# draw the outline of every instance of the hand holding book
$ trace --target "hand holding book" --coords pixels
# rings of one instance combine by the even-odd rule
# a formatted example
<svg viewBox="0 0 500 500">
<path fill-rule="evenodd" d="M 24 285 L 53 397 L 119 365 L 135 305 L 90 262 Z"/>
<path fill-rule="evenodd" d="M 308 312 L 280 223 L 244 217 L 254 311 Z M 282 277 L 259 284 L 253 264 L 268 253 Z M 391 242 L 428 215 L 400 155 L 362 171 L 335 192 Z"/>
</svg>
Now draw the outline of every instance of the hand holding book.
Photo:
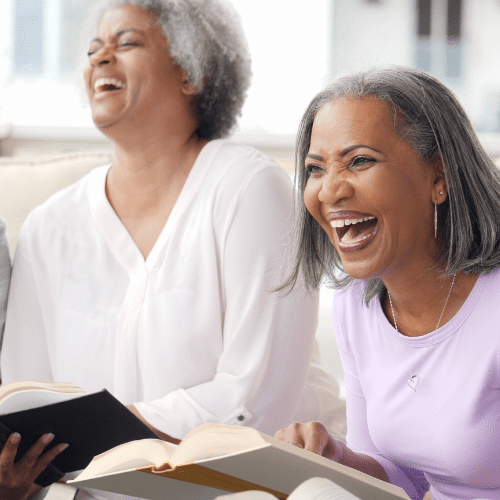
<svg viewBox="0 0 500 500">
<path fill-rule="evenodd" d="M 96 393 L 87 393 L 77 386 L 65 383 L 46 383 L 30 381 L 23 381 L 1 386 L 0 391 L 0 447 L 4 447 L 0 455 L 0 500 L 2 484 L 12 488 L 14 484 L 20 488 L 26 481 L 22 479 L 38 472 L 32 479 L 37 485 L 46 486 L 62 478 L 65 473 L 83 469 L 91 460 L 93 456 L 115 446 L 135 439 L 152 438 L 158 437 L 154 432 L 108 392 L 104 390 Z M 16 443 L 12 441 L 13 435 L 22 438 Z M 71 446 L 63 453 L 67 442 Z M 15 495 L 9 495 L 8 499 L 15 499 Z M 2 481 L 2 475 L 9 478 Z M 42 455 L 44 448 L 47 452 Z"/>
<path fill-rule="evenodd" d="M 164 441 L 148 439 L 135 441 L 124 444 L 95 457 L 82 473 L 68 484 L 80 488 L 91 488 L 153 500 L 162 500 L 167 497 L 171 500 L 194 498 L 198 500 L 213 500 L 224 493 L 257 490 L 261 498 L 272 498 L 284 500 L 305 481 L 314 477 L 327 478 L 360 500 L 408 500 L 408 496 L 399 488 L 323 457 L 275 439 L 251 428 L 218 424 L 205 424 L 194 429 L 174 448 Z M 302 500 L 297 493 L 296 500 Z"/>
<path fill-rule="evenodd" d="M 318 422 L 310 422 L 306 424 L 296 423 L 291 423 L 288 427 L 277 432 L 274 437 L 279 440 L 294 444 L 306 450 L 317 454 L 336 462 L 341 463 L 346 449 L 345 445 L 339 441 L 335 440 L 328 432 L 324 425 Z"/>
<path fill-rule="evenodd" d="M 33 445 L 19 461 L 14 462 L 21 437 L 19 433 L 12 433 L 5 443 L 0 454 L 0 500 L 18 500 L 29 497 L 37 492 L 41 487 L 34 484 L 35 480 L 39 475 L 49 464 L 53 459 L 67 448 L 67 444 L 61 444 L 44 453 L 43 452 L 46 446 L 50 444 L 54 438 L 54 434 L 45 434 Z"/>
<path fill-rule="evenodd" d="M 386 482 L 390 482 L 385 470 L 376 460 L 371 457 L 364 455 L 355 453 L 342 443 L 334 439 L 323 425 L 318 422 L 310 422 L 306 424 L 296 423 L 291 424 L 286 428 L 279 431 L 275 434 L 275 438 L 293 444 L 297 444 L 306 450 L 322 456 L 340 464 L 357 470 Z"/>
</svg>

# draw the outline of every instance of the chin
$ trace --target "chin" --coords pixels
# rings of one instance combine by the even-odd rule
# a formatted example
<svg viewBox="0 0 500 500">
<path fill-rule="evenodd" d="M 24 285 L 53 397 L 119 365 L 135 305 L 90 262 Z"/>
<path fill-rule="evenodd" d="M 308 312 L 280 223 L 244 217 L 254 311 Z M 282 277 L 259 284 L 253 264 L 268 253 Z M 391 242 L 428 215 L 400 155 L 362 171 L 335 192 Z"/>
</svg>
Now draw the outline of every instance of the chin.
<svg viewBox="0 0 500 500">
<path fill-rule="evenodd" d="M 375 259 L 353 259 L 352 255 L 342 255 L 342 252 L 339 252 L 343 267 L 346 273 L 354 279 L 365 280 L 371 278 L 381 278 L 384 274 L 384 266 L 380 262 L 376 262 Z"/>
<path fill-rule="evenodd" d="M 112 117 L 101 114 L 95 114 L 91 117 L 95 125 L 99 130 L 103 130 L 108 128 L 116 124 L 118 121 L 115 116 Z"/>
<path fill-rule="evenodd" d="M 374 276 L 370 273 L 365 270 L 359 268 L 359 266 L 355 266 L 343 265 L 345 272 L 351 277 L 358 280 L 364 280 L 377 276 Z"/>
</svg>

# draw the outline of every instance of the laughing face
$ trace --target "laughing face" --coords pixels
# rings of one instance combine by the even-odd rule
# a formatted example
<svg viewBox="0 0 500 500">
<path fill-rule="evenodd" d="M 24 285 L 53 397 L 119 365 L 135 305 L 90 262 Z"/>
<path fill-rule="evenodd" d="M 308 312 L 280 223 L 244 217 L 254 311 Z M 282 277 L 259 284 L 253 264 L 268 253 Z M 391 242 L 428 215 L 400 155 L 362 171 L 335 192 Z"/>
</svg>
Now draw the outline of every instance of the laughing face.
<svg viewBox="0 0 500 500">
<path fill-rule="evenodd" d="M 130 117 L 129 123 L 139 128 L 147 123 L 155 123 L 155 117 L 164 122 L 170 117 L 174 122 L 176 113 L 185 113 L 185 96 L 193 92 L 181 68 L 171 59 L 166 38 L 157 25 L 153 14 L 135 5 L 124 5 L 107 11 L 101 20 L 97 33 L 89 48 L 89 59 L 84 71 L 84 75 L 92 111 L 93 120 L 100 129 L 120 123 Z"/>
<path fill-rule="evenodd" d="M 364 97 L 360 99 L 341 98 L 323 105 L 314 120 L 309 151 L 305 163 L 309 176 L 304 194 L 304 201 L 308 210 L 327 233 L 339 254 L 345 271 L 354 278 L 386 277 L 406 266 L 421 269 L 436 262 L 436 248 L 433 225 L 434 209 L 433 201 L 437 196 L 440 202 L 445 200 L 437 193 L 446 189 L 445 180 L 433 163 L 421 159 L 406 140 L 395 133 L 394 110 L 375 97 Z"/>
</svg>

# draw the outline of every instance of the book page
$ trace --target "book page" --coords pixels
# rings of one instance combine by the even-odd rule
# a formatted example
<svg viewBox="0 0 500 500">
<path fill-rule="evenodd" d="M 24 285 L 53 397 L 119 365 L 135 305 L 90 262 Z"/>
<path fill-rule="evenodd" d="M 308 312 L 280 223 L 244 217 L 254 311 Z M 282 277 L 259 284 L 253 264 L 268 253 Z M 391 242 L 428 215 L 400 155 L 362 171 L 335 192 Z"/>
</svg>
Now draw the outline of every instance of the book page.
<svg viewBox="0 0 500 500">
<path fill-rule="evenodd" d="M 252 491 L 247 491 L 239 493 L 235 493 L 231 494 L 218 496 L 215 500 L 276 500 L 275 496 L 267 492 L 251 490 Z"/>
<path fill-rule="evenodd" d="M 359 500 L 359 498 L 333 482 L 325 478 L 315 477 L 304 482 L 294 490 L 287 500 Z"/>
<path fill-rule="evenodd" d="M 256 484 L 262 487 L 289 494 L 302 483 L 313 477 L 324 477 L 329 479 L 362 500 L 386 500 L 409 499 L 402 489 L 389 483 L 380 480 L 356 470 L 339 464 L 320 456 L 286 443 L 273 440 L 272 445 L 258 447 L 246 452 L 234 453 L 224 456 L 206 460 L 196 461 L 198 465 Z"/>
<path fill-rule="evenodd" d="M 0 403 L 0 416 L 16 412 L 37 408 L 51 404 L 78 398 L 88 394 L 84 392 L 64 393 L 66 392 L 55 392 L 47 390 L 22 390 L 11 394 L 10 394 L 3 399 Z"/>
<path fill-rule="evenodd" d="M 130 470 L 134 470 L 138 468 L 150 466 L 160 466 L 170 461 L 170 457 L 175 447 L 176 446 L 161 440 L 151 439 L 145 439 L 130 442 L 123 444 L 96 456 L 80 475 L 75 479 L 80 480 L 84 480 L 101 475 Z"/>
<path fill-rule="evenodd" d="M 21 391 L 31 390 L 35 391 L 40 390 L 45 390 L 55 392 L 73 393 L 78 392 L 82 393 L 84 392 L 81 388 L 74 384 L 65 382 L 49 382 L 27 381 L 21 381 L 3 385 L 0 388 L 0 401 L 1 401 L 8 396 L 13 393 Z"/>
<path fill-rule="evenodd" d="M 205 424 L 196 428 L 186 435 L 173 454 L 171 458 L 173 464 L 180 465 L 202 460 L 219 457 L 240 452 L 247 451 L 267 445 L 268 441 L 260 432 L 252 428 L 220 424 Z"/>
<path fill-rule="evenodd" d="M 359 500 L 359 498 L 327 479 L 316 477 L 307 480 L 297 487 L 289 496 L 287 500 Z M 260 491 L 248 491 L 244 492 L 218 496 L 215 500 L 277 500 L 274 496 L 269 493 Z"/>
</svg>

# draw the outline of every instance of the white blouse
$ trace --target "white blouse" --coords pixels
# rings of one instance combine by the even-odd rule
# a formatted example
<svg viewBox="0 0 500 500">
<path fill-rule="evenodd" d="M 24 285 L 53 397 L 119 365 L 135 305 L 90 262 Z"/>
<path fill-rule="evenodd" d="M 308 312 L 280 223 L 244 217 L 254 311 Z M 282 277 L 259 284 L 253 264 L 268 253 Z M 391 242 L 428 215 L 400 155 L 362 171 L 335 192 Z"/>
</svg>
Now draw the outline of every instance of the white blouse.
<svg viewBox="0 0 500 500">
<path fill-rule="evenodd" d="M 0 346 L 1 348 L 4 328 L 8 291 L 11 271 L 11 266 L 8 242 L 6 232 L 6 221 L 0 216 Z"/>
<path fill-rule="evenodd" d="M 106 388 L 125 404 L 134 404 L 151 425 L 178 439 L 202 423 L 217 422 L 254 427 L 271 434 L 293 421 L 321 420 L 340 438 L 345 432 L 345 404 L 338 396 L 338 384 L 325 372 L 315 351 L 314 335 L 317 319 L 317 296 L 298 286 L 287 296 L 270 291 L 284 278 L 290 262 L 285 258 L 293 224 L 291 183 L 284 172 L 268 158 L 254 149 L 221 139 L 206 144 L 195 162 L 170 217 L 146 261 L 105 197 L 105 183 L 109 166 L 97 168 L 79 182 L 57 193 L 31 213 L 22 229 L 16 251 L 1 360 L 3 382 L 7 383 L 24 379 L 73 382 L 89 392 Z"/>
</svg>

